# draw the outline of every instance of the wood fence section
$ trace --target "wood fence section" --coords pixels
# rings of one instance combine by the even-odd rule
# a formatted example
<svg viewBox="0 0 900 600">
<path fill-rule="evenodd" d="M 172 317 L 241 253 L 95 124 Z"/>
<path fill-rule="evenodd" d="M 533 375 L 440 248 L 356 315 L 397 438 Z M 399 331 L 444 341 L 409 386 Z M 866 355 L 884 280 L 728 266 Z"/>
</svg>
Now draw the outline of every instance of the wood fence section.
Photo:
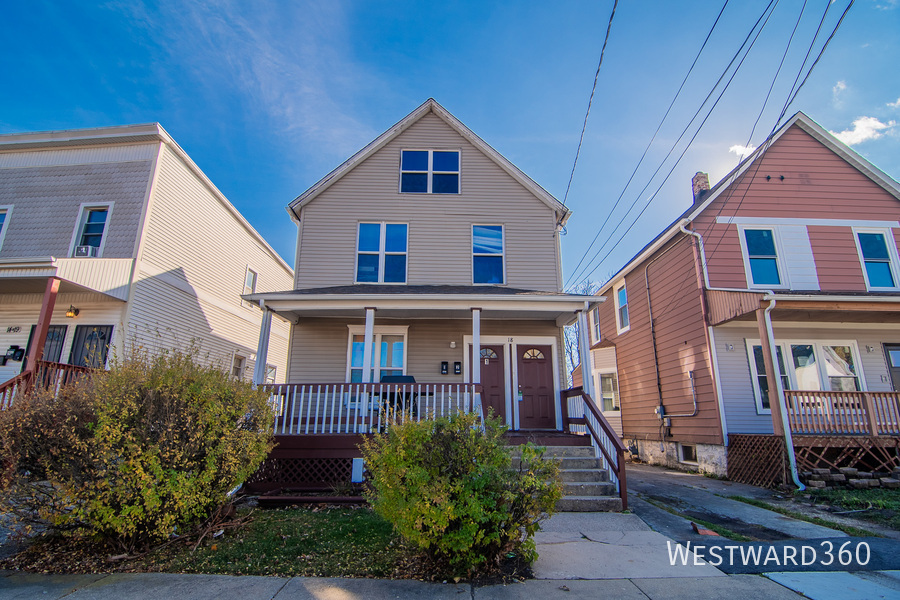
<svg viewBox="0 0 900 600">
<path fill-rule="evenodd" d="M 727 452 L 727 461 L 728 465 L 727 474 L 729 480 L 761 487 L 773 488 L 788 481 L 788 469 L 783 439 L 772 435 L 730 434 Z"/>
</svg>

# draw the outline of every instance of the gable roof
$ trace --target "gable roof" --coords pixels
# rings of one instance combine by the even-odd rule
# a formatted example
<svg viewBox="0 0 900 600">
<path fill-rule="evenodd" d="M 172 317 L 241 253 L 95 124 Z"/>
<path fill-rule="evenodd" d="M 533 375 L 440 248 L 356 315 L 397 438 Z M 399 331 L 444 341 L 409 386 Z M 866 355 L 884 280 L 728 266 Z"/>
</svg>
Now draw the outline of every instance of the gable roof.
<svg viewBox="0 0 900 600">
<path fill-rule="evenodd" d="M 293 217 L 299 218 L 297 211 L 315 198 L 359 164 L 386 145 L 426 115 L 433 114 L 440 119 L 484 154 L 515 180 L 528 190 L 551 209 L 561 214 L 558 222 L 563 225 L 572 212 L 548 192 L 473 132 L 432 98 L 428 98 L 424 103 L 321 179 L 302 194 L 289 203 L 287 208 Z"/>
<path fill-rule="evenodd" d="M 596 294 L 603 294 L 679 232 L 681 226 L 691 222 L 700 214 L 752 166 L 752 164 L 793 126 L 797 126 L 859 171 L 895 198 L 900 202 L 900 185 L 886 174 L 860 155 L 838 140 L 829 132 L 803 112 L 798 112 L 774 133 L 749 156 L 740 163 L 705 194 L 703 200 L 698 204 L 693 204 L 645 246 L 605 283 L 601 287 Z"/>
</svg>

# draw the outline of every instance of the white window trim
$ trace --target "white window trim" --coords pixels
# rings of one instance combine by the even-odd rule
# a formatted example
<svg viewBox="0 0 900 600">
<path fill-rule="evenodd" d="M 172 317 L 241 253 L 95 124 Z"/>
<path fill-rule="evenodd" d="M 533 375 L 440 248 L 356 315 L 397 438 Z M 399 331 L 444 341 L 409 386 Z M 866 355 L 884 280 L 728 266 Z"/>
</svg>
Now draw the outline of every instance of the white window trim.
<svg viewBox="0 0 900 600">
<path fill-rule="evenodd" d="M 599 306 L 590 311 L 590 319 L 591 335 L 594 344 L 601 342 L 601 335 L 602 333 L 600 328 L 599 317 L 600 310 Z"/>
<path fill-rule="evenodd" d="M 229 374 L 234 378 L 243 381 L 244 379 L 244 374 L 248 367 L 248 363 L 249 357 L 239 352 L 236 351 L 232 353 Z M 237 377 L 234 376 L 234 362 L 236 358 L 240 358 L 242 361 L 241 375 Z"/>
<path fill-rule="evenodd" d="M 273 374 L 272 382 L 270 382 L 274 384 L 277 380 L 277 376 L 278 372 L 277 366 L 270 363 L 266 363 L 265 378 L 267 384 L 269 383 L 268 378 L 270 368 Z"/>
<path fill-rule="evenodd" d="M 372 355 L 372 364 L 369 366 L 374 370 L 376 381 L 372 381 L 377 384 L 380 379 L 380 359 L 381 345 L 377 343 L 377 339 L 382 335 L 402 335 L 403 339 L 404 349 L 402 371 L 403 375 L 407 374 L 407 368 L 409 352 L 408 337 L 408 332 L 409 326 L 375 326 L 373 329 L 373 339 L 374 347 Z M 348 325 L 348 339 L 346 360 L 345 381 L 350 382 L 352 366 L 352 353 L 353 337 L 356 335 L 365 335 L 365 325 Z"/>
<path fill-rule="evenodd" d="M 14 205 L 0 205 L 0 212 L 5 212 L 5 219 L 2 228 L 0 231 L 0 249 L 2 249 L 5 236 L 9 228 L 10 218 L 13 211 Z"/>
<path fill-rule="evenodd" d="M 852 232 L 864 278 L 866 283 L 867 291 L 896 291 L 900 290 L 900 256 L 898 256 L 897 244 L 894 238 L 892 229 L 888 228 L 858 227 L 853 227 Z M 895 287 L 878 287 L 870 285 L 864 257 L 862 252 L 858 234 L 865 233 L 883 234 L 888 253 L 890 270 L 895 283 Z"/>
<path fill-rule="evenodd" d="M 506 230 L 505 224 L 499 223 L 472 223 L 470 230 L 470 237 L 471 273 L 471 280 L 475 286 L 506 285 L 507 281 L 506 262 L 505 258 L 506 254 L 506 244 L 505 240 Z M 490 253 L 476 253 L 474 250 L 474 229 L 476 226 L 481 227 L 501 227 L 501 250 L 500 254 L 502 267 L 502 282 L 498 284 L 490 283 L 476 283 L 474 277 L 474 265 L 476 256 L 498 256 L 498 254 Z"/>
<path fill-rule="evenodd" d="M 623 327 L 621 324 L 620 317 L 619 290 L 625 289 L 626 301 L 625 305 L 627 308 L 629 304 L 628 302 L 626 281 L 622 280 L 617 284 L 613 286 L 613 296 L 615 308 L 615 314 L 617 333 L 619 335 L 626 333 L 630 330 L 631 316 L 629 307 L 628 314 L 628 325 Z"/>
<path fill-rule="evenodd" d="M 249 263 L 245 268 L 244 280 L 242 285 L 243 295 L 251 294 L 255 293 L 259 283 L 259 271 L 250 267 Z M 248 293 L 246 283 L 248 274 L 252 271 L 255 275 L 253 289 Z M 241 298 L 241 305 L 247 308 L 258 308 L 258 306 Z"/>
<path fill-rule="evenodd" d="M 595 368 L 592 372 L 596 397 L 595 400 L 600 411 L 604 413 L 615 414 L 621 414 L 621 400 L 618 388 L 618 375 L 616 371 L 610 371 L 596 370 Z M 618 410 L 606 411 L 603 410 L 603 400 L 602 377 L 607 377 L 611 376 L 616 378 L 616 382 L 615 403 L 619 406 Z"/>
<path fill-rule="evenodd" d="M 100 202 L 98 203 L 81 203 L 78 212 L 78 218 L 72 236 L 68 253 L 68 257 L 74 256 L 75 249 L 78 244 L 79 239 L 83 231 L 88 211 L 92 210 L 106 208 L 107 214 L 104 230 L 98 250 L 98 258 L 103 256 L 105 245 L 108 239 L 109 229 L 111 222 L 111 217 L 113 212 L 114 202 Z"/>
<path fill-rule="evenodd" d="M 825 361 L 822 356 L 824 346 L 849 346 L 855 362 L 860 391 L 868 391 L 861 355 L 856 341 L 844 339 L 840 340 L 831 339 L 823 340 L 797 339 L 778 340 L 776 346 L 781 347 L 785 365 L 786 374 L 792 390 L 798 386 L 794 372 L 792 356 L 790 349 L 792 345 L 813 345 L 821 390 L 826 392 L 827 374 Z M 763 409 L 761 401 L 761 392 L 758 386 L 758 374 L 752 352 L 752 346 L 761 344 L 760 339 L 745 339 L 746 351 L 750 368 L 752 386 L 758 414 L 771 414 L 771 409 Z M 773 356 L 773 362 L 778 360 Z"/>
<path fill-rule="evenodd" d="M 358 221 L 357 226 L 356 249 L 354 256 L 354 283 L 364 285 L 408 285 L 409 271 L 409 240 L 410 226 L 408 222 L 380 221 Z M 358 281 L 359 267 L 359 254 L 375 255 L 376 253 L 372 251 L 359 251 L 361 224 L 375 224 L 380 226 L 379 249 L 377 253 L 379 258 L 378 265 L 378 281 Z M 387 225 L 406 225 L 406 251 L 402 253 L 398 252 L 386 252 L 386 229 Z M 404 282 L 385 282 L 385 255 L 392 255 L 397 256 L 402 255 L 406 257 L 405 265 L 404 278 Z"/>
<path fill-rule="evenodd" d="M 421 148 L 402 148 L 400 154 L 400 159 L 398 185 L 398 193 L 405 194 L 433 194 L 432 189 L 432 180 L 434 174 L 456 174 L 458 178 L 456 195 L 462 194 L 462 180 L 461 176 L 462 166 L 462 153 L 461 148 L 452 148 L 448 149 L 436 148 L 429 149 Z M 458 171 L 434 171 L 433 166 L 433 154 L 435 151 L 440 152 L 456 152 L 458 155 Z M 402 192 L 402 175 L 405 173 L 425 173 L 427 176 L 427 192 Z M 428 152 L 428 166 L 427 171 L 411 170 L 404 171 L 402 166 L 403 152 Z M 442 193 L 438 195 L 454 195 Z"/>
<path fill-rule="evenodd" d="M 779 229 L 776 225 L 738 224 L 737 228 L 748 289 L 790 289 L 790 283 L 783 246 Z M 767 284 L 755 284 L 753 281 L 752 272 L 750 266 L 750 259 L 744 231 L 747 230 L 768 230 L 772 231 L 776 254 L 776 263 L 781 284 L 777 285 Z"/>
</svg>

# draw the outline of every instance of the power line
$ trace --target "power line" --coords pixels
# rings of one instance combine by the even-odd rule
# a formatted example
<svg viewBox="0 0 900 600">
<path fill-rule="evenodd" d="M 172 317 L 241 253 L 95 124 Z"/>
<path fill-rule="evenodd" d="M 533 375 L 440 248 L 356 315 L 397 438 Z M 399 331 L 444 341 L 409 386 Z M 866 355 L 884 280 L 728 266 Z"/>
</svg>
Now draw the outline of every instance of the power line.
<svg viewBox="0 0 900 600">
<path fill-rule="evenodd" d="M 596 71 L 590 96 L 577 149 L 570 176 L 562 204 L 565 206 L 573 179 L 584 137 L 587 123 L 591 108 L 606 48 L 609 38 L 614 15 L 616 11 L 618 0 L 614 0 L 614 5 L 610 15 L 604 41 L 601 50 L 598 66 Z"/>
<path fill-rule="evenodd" d="M 726 8 L 729 0 L 726 0 L 721 9 L 691 65 L 669 105 L 624 187 L 589 245 L 573 270 L 573 274 L 576 273 L 593 247 L 611 216 L 615 211 L 651 147 L 691 74 Z"/>
<path fill-rule="evenodd" d="M 732 82 L 758 39 L 772 13 L 773 5 L 777 5 L 778 0 L 771 0 L 750 31 L 741 46 L 698 109 L 694 116 L 685 128 L 647 183 L 615 226 L 617 228 L 623 223 L 640 198 L 641 194 L 648 188 L 667 160 L 675 150 L 675 148 L 700 113 L 707 102 L 739 56 L 744 53 L 731 75 L 691 138 L 676 160 L 655 192 L 648 198 L 647 202 L 625 231 L 602 258 L 597 262 L 596 266 L 584 275 L 587 278 L 599 268 L 641 217 L 661 190 L 707 121 Z M 598 250 L 591 259 L 591 264 L 607 245 L 608 239 Z M 757 28 L 764 19 L 763 26 Z M 746 43 L 753 37 L 748 47 Z"/>
</svg>

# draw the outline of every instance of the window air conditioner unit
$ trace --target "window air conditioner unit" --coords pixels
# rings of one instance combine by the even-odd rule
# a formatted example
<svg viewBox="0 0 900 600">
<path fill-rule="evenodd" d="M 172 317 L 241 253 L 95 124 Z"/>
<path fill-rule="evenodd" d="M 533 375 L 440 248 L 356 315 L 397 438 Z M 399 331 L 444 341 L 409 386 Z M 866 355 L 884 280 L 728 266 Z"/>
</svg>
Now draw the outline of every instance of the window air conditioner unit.
<svg viewBox="0 0 900 600">
<path fill-rule="evenodd" d="M 94 246 L 88 245 L 82 245 L 80 246 L 76 246 L 74 256 L 77 257 L 98 257 L 98 248 Z"/>
</svg>

